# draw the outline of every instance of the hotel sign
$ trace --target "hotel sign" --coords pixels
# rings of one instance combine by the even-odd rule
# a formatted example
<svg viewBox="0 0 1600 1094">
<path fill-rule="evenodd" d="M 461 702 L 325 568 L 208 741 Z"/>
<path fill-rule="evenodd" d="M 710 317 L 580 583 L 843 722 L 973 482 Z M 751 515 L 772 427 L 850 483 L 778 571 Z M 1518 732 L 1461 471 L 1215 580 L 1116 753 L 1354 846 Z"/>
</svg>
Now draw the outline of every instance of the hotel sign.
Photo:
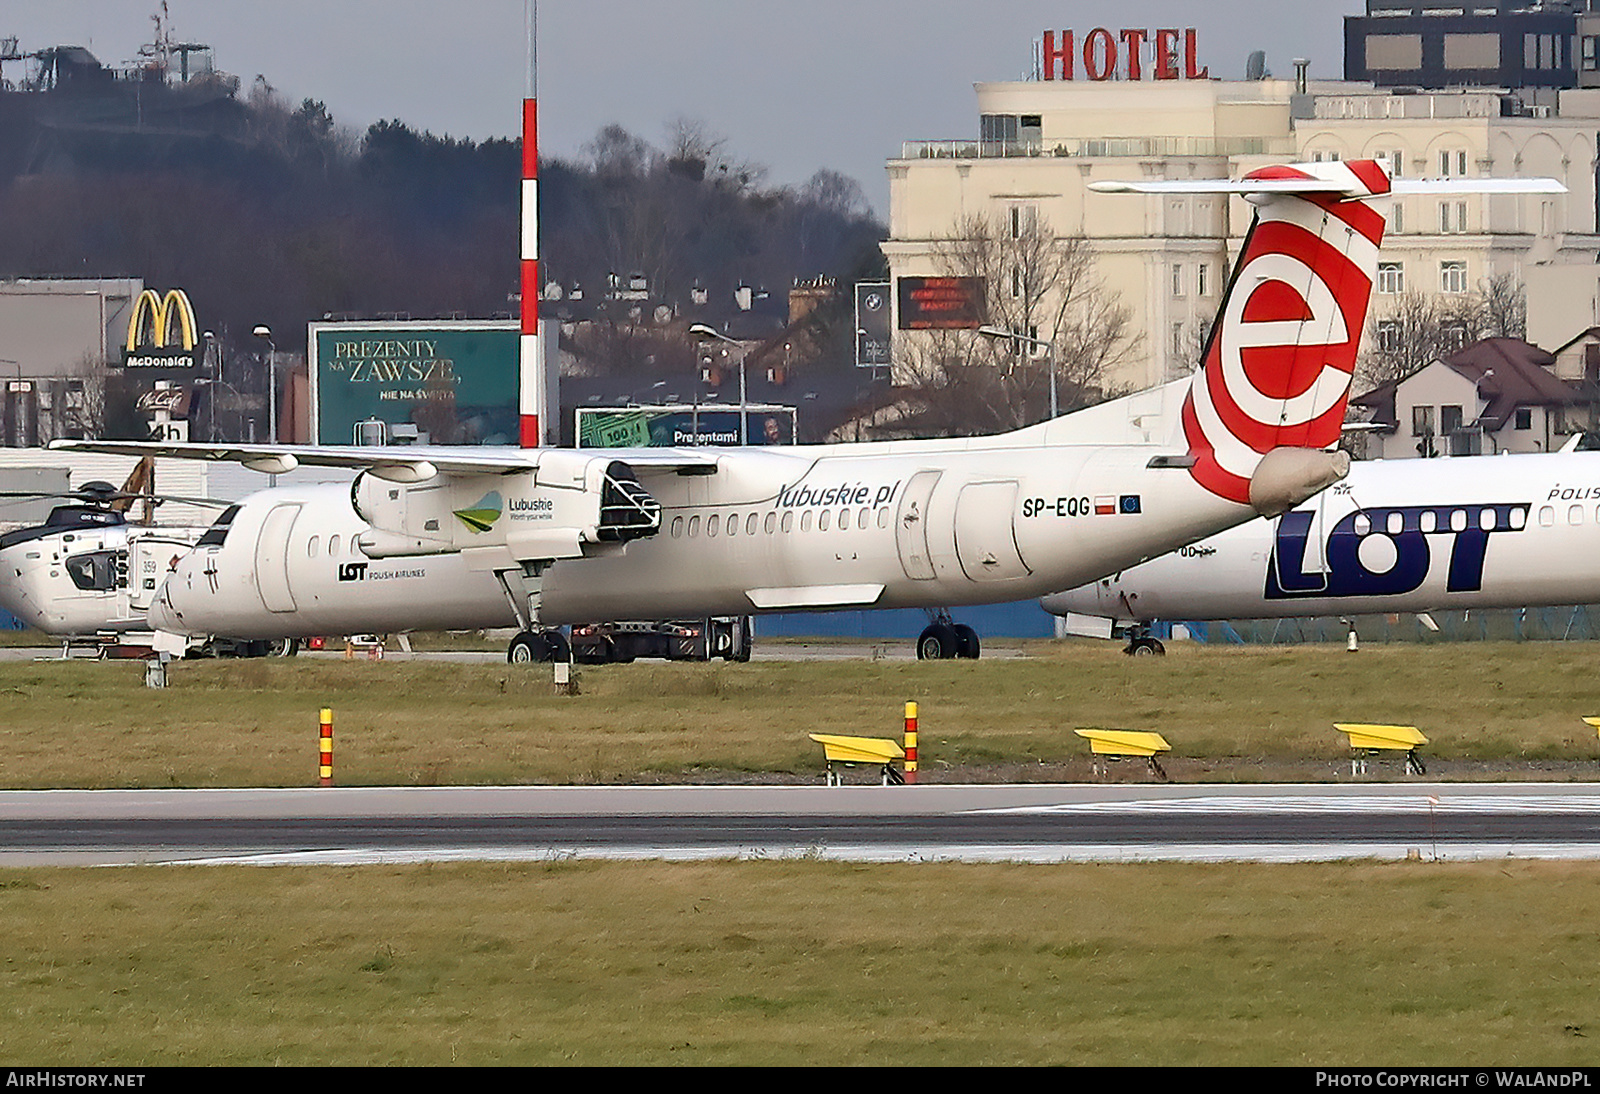
<svg viewBox="0 0 1600 1094">
<path fill-rule="evenodd" d="M 1043 80 L 1075 80 L 1080 60 L 1083 77 L 1093 81 L 1105 81 L 1120 78 L 1132 81 L 1146 80 L 1209 79 L 1208 68 L 1198 65 L 1196 29 L 1161 28 L 1152 32 L 1144 29 L 1121 29 L 1115 32 L 1105 28 L 1096 28 L 1078 38 L 1073 31 L 1043 31 L 1041 50 L 1041 71 Z"/>
</svg>

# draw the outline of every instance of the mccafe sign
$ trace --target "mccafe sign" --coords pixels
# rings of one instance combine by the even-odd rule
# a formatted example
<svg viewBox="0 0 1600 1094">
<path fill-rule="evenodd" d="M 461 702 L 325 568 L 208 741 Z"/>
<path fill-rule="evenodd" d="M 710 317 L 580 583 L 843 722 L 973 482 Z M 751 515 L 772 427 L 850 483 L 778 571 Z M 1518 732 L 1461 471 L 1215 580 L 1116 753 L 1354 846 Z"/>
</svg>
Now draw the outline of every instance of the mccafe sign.
<svg viewBox="0 0 1600 1094">
<path fill-rule="evenodd" d="M 1073 31 L 1043 31 L 1041 51 L 1041 70 L 1043 80 L 1073 80 L 1081 76 L 1094 82 L 1120 78 L 1133 81 L 1146 80 L 1208 79 L 1208 68 L 1198 65 L 1196 29 L 1122 29 L 1114 32 L 1105 28 L 1096 28 L 1080 36 Z"/>
</svg>

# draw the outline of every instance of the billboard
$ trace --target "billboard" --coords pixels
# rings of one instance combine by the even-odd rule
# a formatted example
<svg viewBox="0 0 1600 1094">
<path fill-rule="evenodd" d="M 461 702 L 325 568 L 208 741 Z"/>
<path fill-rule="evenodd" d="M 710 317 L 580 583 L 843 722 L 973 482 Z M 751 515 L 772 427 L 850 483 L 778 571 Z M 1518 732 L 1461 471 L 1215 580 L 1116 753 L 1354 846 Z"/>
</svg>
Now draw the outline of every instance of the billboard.
<svg viewBox="0 0 1600 1094">
<path fill-rule="evenodd" d="M 889 284 L 885 282 L 860 282 L 855 285 L 856 327 L 856 367 L 877 367 L 891 364 L 890 344 L 891 332 L 890 327 Z"/>
<path fill-rule="evenodd" d="M 900 277 L 898 281 L 898 326 L 900 330 L 975 329 L 984 323 L 985 305 L 985 280 L 980 277 Z"/>
<path fill-rule="evenodd" d="M 307 327 L 312 439 L 317 444 L 353 444 L 376 423 L 383 423 L 385 434 L 396 436 L 415 434 L 417 440 L 437 444 L 497 445 L 518 443 L 519 326 L 516 321 L 466 320 L 419 320 L 411 321 L 312 323 Z"/>
<path fill-rule="evenodd" d="M 690 405 L 580 408 L 576 411 L 576 443 L 579 448 L 734 446 L 740 445 L 740 407 Z M 746 408 L 748 445 L 795 444 L 795 408 L 768 404 L 748 404 Z"/>
</svg>

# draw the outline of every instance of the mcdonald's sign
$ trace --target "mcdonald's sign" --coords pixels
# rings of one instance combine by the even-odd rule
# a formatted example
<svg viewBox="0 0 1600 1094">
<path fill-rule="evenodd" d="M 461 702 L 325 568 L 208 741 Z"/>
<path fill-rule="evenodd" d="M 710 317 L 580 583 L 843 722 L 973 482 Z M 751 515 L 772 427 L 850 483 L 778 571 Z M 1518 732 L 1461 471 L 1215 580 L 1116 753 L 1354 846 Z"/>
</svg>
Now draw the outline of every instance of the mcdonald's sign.
<svg viewBox="0 0 1600 1094">
<path fill-rule="evenodd" d="M 191 369 L 197 364 L 195 352 L 198 345 L 197 325 L 191 303 L 183 289 L 169 289 L 163 297 L 151 289 L 144 289 L 136 300 L 130 317 L 123 366 L 129 368 Z"/>
</svg>

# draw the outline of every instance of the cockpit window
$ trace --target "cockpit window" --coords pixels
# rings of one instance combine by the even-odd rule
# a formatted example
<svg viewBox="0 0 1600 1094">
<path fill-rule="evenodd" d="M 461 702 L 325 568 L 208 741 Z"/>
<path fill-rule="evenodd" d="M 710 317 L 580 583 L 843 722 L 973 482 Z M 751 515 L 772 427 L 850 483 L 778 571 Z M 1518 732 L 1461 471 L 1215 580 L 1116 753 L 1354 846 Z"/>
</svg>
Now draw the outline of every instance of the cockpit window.
<svg viewBox="0 0 1600 1094">
<path fill-rule="evenodd" d="M 84 553 L 66 558 L 63 564 L 71 580 L 77 588 L 88 591 L 109 591 L 118 587 L 118 570 L 116 564 L 117 551 L 104 550 Z"/>
<path fill-rule="evenodd" d="M 228 531 L 233 521 L 240 510 L 241 506 L 235 505 L 227 508 L 200 539 L 197 546 L 220 546 L 224 543 Z"/>
</svg>

